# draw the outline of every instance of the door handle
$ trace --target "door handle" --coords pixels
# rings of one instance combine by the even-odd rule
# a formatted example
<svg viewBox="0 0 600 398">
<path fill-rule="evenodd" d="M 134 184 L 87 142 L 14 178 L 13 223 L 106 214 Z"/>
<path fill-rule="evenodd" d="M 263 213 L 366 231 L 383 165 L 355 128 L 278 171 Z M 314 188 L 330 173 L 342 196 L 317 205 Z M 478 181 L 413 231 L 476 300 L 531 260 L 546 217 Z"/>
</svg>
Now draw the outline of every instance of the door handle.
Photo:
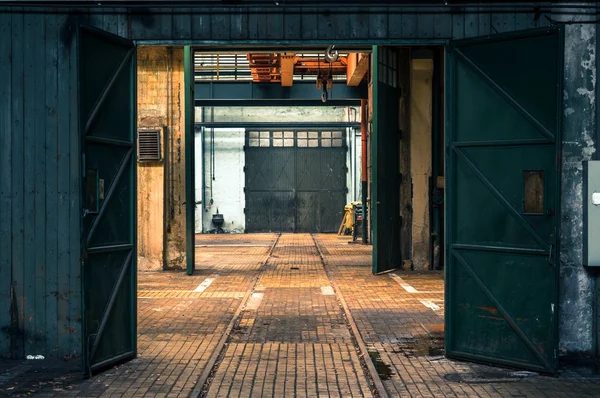
<svg viewBox="0 0 600 398">
<path fill-rule="evenodd" d="M 548 259 L 548 262 L 551 264 L 553 264 L 553 253 L 554 251 L 553 244 L 550 244 Z"/>
</svg>

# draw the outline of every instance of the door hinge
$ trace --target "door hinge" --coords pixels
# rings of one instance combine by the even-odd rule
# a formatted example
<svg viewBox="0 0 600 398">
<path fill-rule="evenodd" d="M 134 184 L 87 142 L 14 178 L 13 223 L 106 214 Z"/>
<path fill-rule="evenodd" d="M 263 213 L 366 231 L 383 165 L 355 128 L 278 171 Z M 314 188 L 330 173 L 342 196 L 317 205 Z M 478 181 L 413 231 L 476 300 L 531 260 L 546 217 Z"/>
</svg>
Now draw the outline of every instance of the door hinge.
<svg viewBox="0 0 600 398">
<path fill-rule="evenodd" d="M 243 208 L 243 213 L 246 214 L 246 208 Z"/>
<path fill-rule="evenodd" d="M 246 193 L 246 187 L 243 187 L 243 192 Z"/>
<path fill-rule="evenodd" d="M 247 166 L 243 166 L 243 172 L 246 172 L 247 170 Z"/>
</svg>

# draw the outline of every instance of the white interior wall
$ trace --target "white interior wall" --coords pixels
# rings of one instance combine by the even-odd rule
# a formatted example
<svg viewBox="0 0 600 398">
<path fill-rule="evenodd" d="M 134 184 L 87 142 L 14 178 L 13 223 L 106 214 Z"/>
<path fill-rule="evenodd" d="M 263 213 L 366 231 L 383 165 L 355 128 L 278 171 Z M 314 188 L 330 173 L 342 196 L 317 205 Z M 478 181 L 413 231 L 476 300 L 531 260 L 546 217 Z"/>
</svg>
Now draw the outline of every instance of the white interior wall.
<svg viewBox="0 0 600 398">
<path fill-rule="evenodd" d="M 202 155 L 203 151 L 203 143 L 201 131 L 195 131 L 195 138 L 194 142 L 196 155 L 194 160 L 195 168 L 195 201 L 202 201 L 203 197 L 203 186 L 202 182 L 203 164 L 203 159 Z M 204 203 L 196 205 L 195 211 L 195 233 L 199 233 L 203 232 L 203 229 Z"/>
<path fill-rule="evenodd" d="M 245 196 L 244 192 L 245 176 L 243 169 L 245 165 L 245 154 L 243 149 L 245 142 L 245 129 L 218 128 L 214 129 L 215 179 L 212 178 L 210 129 L 205 129 L 204 133 L 197 133 L 195 142 L 196 156 L 195 162 L 196 172 L 195 190 L 197 200 L 202 200 L 202 204 L 196 207 L 196 233 L 213 231 L 212 217 L 218 209 L 225 219 L 224 228 L 230 232 L 245 232 Z M 359 115 L 345 107 L 238 107 L 234 108 L 224 107 L 206 108 L 196 107 L 195 121 L 232 122 L 336 122 L 359 121 Z M 348 189 L 347 202 L 360 200 L 361 177 L 360 172 L 360 132 L 358 128 L 358 137 L 354 136 L 354 129 L 348 129 L 347 182 Z"/>
<path fill-rule="evenodd" d="M 214 128 L 214 166 L 211 161 L 211 144 L 210 129 L 205 129 L 204 140 L 204 179 L 205 183 L 204 198 L 204 203 L 202 204 L 203 232 L 208 232 L 215 228 L 212 224 L 212 216 L 218 212 L 224 216 L 224 229 L 229 232 L 244 232 L 245 226 L 245 217 L 244 213 L 245 203 L 244 187 L 245 183 L 245 176 L 243 170 L 245 164 L 244 147 L 244 129 Z"/>
</svg>

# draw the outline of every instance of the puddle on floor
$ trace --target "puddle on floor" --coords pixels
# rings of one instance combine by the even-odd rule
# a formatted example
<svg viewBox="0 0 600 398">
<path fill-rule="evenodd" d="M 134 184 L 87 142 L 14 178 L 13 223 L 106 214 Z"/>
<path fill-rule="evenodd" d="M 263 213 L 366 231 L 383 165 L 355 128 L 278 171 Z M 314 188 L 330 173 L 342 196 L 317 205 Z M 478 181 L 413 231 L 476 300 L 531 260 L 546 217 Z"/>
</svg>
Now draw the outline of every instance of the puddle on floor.
<svg viewBox="0 0 600 398">
<path fill-rule="evenodd" d="M 390 365 L 384 363 L 381 359 L 379 352 L 375 351 L 368 351 L 371 360 L 374 365 L 377 372 L 379 376 L 382 381 L 390 379 L 393 374 Z"/>
<path fill-rule="evenodd" d="M 407 357 L 417 357 L 428 356 L 433 357 L 444 356 L 445 352 L 444 347 L 444 339 L 431 339 L 415 340 L 411 339 L 403 342 L 399 342 L 396 349 L 392 352 L 396 353 L 400 353 Z"/>
</svg>

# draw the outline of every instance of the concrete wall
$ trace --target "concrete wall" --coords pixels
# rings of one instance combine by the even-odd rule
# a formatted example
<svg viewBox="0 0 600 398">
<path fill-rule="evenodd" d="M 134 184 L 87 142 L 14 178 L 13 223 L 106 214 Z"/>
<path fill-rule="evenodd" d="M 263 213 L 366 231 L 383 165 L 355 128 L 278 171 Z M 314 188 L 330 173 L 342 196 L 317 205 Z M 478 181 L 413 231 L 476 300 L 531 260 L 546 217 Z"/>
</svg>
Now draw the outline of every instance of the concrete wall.
<svg viewBox="0 0 600 398">
<path fill-rule="evenodd" d="M 196 209 L 202 213 L 202 232 L 208 232 L 215 228 L 212 224 L 212 217 L 217 211 L 224 216 L 225 221 L 223 227 L 228 232 L 244 232 L 245 228 L 245 196 L 244 192 L 245 176 L 243 170 L 245 163 L 245 153 L 243 149 L 245 138 L 245 129 L 214 129 L 214 163 L 212 164 L 210 155 L 211 141 L 211 135 L 210 130 L 204 134 L 203 147 L 206 149 L 204 153 L 204 180 L 205 184 L 204 195 L 204 203 Z M 202 174 L 196 171 L 196 186 L 201 185 L 198 180 Z M 196 158 L 201 154 L 196 153 Z"/>
<path fill-rule="evenodd" d="M 560 292 L 559 318 L 560 354 L 571 356 L 587 356 L 593 354 L 596 345 L 595 326 L 595 309 L 597 272 L 582 266 L 583 226 L 582 161 L 597 158 L 596 125 L 596 27 L 592 24 L 565 25 L 565 46 L 564 61 L 565 65 L 563 102 L 563 128 L 561 217 Z"/>
<path fill-rule="evenodd" d="M 138 163 L 138 270 L 159 270 L 165 268 L 184 268 L 185 232 L 184 182 L 184 133 L 183 48 L 151 47 L 139 47 L 137 60 L 138 74 L 138 128 L 163 128 L 162 141 L 163 162 Z"/>
<path fill-rule="evenodd" d="M 430 215 L 430 197 L 429 186 L 432 170 L 432 93 L 433 59 L 413 59 L 411 63 L 410 116 L 411 139 L 410 144 L 411 154 L 412 214 L 412 264 L 414 270 L 428 270 L 430 265 L 431 236 Z"/>
<path fill-rule="evenodd" d="M 196 232 L 209 232 L 214 229 L 211 218 L 218 210 L 225 218 L 224 229 L 231 232 L 245 232 L 244 196 L 245 176 L 243 170 L 245 159 L 243 148 L 245 141 L 245 129 L 214 128 L 214 168 L 211 159 L 211 129 L 196 134 L 196 200 L 203 200 L 202 206 L 197 206 L 196 221 Z M 276 122 L 280 121 L 293 122 L 342 122 L 360 120 L 360 109 L 356 107 L 356 112 L 343 107 L 254 107 L 224 107 L 206 108 L 196 107 L 195 116 L 196 122 L 206 121 L 223 122 Z M 358 137 L 359 149 L 353 148 L 348 151 L 347 164 L 349 170 L 347 180 L 349 192 L 347 200 L 355 200 L 353 194 L 356 177 L 360 187 L 360 137 Z M 350 156 L 358 152 L 358 175 L 352 173 L 353 163 Z M 348 142 L 349 148 L 354 144 L 351 134 Z M 360 189 L 358 193 L 360 199 Z"/>
</svg>

